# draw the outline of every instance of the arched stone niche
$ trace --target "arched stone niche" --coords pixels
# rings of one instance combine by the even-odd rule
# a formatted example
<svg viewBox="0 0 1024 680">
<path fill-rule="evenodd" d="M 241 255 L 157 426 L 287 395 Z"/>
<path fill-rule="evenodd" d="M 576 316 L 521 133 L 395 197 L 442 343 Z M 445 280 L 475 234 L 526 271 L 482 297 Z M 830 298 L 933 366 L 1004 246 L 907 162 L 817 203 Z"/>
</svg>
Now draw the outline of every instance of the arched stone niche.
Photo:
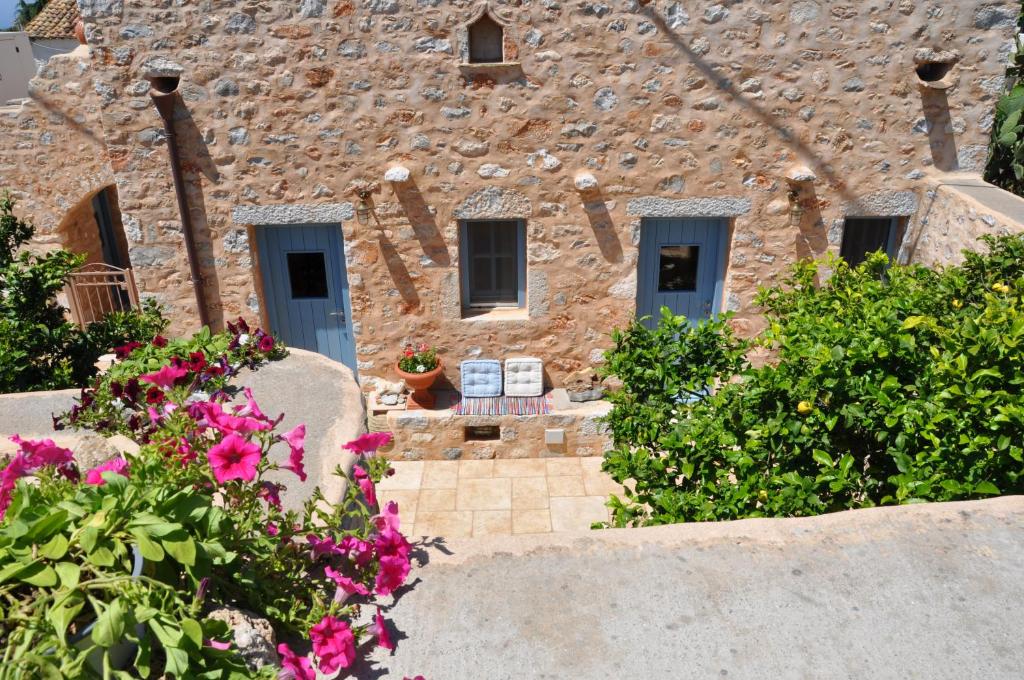
<svg viewBox="0 0 1024 680">
<path fill-rule="evenodd" d="M 518 34 L 510 17 L 503 16 L 493 9 L 488 1 L 477 4 L 469 18 L 456 29 L 456 37 L 460 62 L 464 65 L 481 66 L 518 63 L 519 59 Z"/>
</svg>

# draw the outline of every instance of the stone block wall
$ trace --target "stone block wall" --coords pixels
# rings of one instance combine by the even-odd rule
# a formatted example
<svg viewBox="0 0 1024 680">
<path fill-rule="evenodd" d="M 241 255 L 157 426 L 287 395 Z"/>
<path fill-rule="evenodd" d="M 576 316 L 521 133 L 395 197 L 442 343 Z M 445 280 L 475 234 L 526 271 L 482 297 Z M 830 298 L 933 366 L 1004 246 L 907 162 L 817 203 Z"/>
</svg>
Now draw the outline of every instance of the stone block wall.
<svg viewBox="0 0 1024 680">
<path fill-rule="evenodd" d="M 290 205 L 296 222 L 319 212 L 350 216 L 356 188 L 370 188 L 374 216 L 369 225 L 343 220 L 361 377 L 388 377 L 399 348 L 412 339 L 436 343 L 452 365 L 461 357 L 527 354 L 543 357 L 552 379 L 598 360 L 612 326 L 627 324 L 635 308 L 637 246 L 642 219 L 652 211 L 676 215 L 723 214 L 732 219 L 722 308 L 735 311 L 740 332 L 754 332 L 760 319 L 751 302 L 758 286 L 771 283 L 788 263 L 839 247 L 843 215 L 914 215 L 921 200 L 923 171 L 933 165 L 970 167 L 981 163 L 1019 4 L 1014 0 L 890 0 L 878 3 L 796 0 L 735 2 L 510 0 L 489 5 L 511 28 L 505 49 L 517 62 L 496 68 L 463 64 L 465 22 L 481 12 L 480 2 L 427 0 L 181 0 L 173 5 L 145 0 L 80 0 L 96 72 L 94 78 L 131 250 L 142 286 L 169 305 L 179 332 L 196 324 L 161 122 L 147 96 L 147 74 L 181 73 L 178 117 L 209 305 L 216 320 L 260 309 L 247 222 L 232 219 L 236 208 L 252 217 Z M 459 307 L 458 220 L 467 216 L 527 219 L 527 308 L 515 318 L 463 320 Z M 917 87 L 913 57 L 919 49 L 956 51 L 955 87 L 925 92 Z M 797 192 L 803 214 L 793 217 L 787 195 L 794 165 L 816 179 Z M 410 169 L 408 183 L 385 182 L 383 175 L 395 165 Z"/>
<path fill-rule="evenodd" d="M 1024 199 L 984 182 L 977 175 L 963 174 L 929 176 L 916 229 L 905 238 L 904 248 L 908 260 L 930 266 L 961 263 L 963 250 L 985 250 L 977 239 L 984 235 L 1006 235 L 1024 232 Z"/>
<path fill-rule="evenodd" d="M 98 236 L 90 202 L 92 196 L 105 187 L 114 185 L 114 176 L 100 119 L 101 98 L 94 86 L 95 67 L 90 61 L 88 47 L 81 46 L 72 53 L 56 55 L 49 59 L 29 85 L 29 99 L 20 105 L 0 107 L 0 191 L 8 189 L 16 200 L 16 212 L 32 221 L 37 229 L 33 245 L 41 250 L 60 247 L 87 254 L 91 260 L 100 259 Z"/>
</svg>

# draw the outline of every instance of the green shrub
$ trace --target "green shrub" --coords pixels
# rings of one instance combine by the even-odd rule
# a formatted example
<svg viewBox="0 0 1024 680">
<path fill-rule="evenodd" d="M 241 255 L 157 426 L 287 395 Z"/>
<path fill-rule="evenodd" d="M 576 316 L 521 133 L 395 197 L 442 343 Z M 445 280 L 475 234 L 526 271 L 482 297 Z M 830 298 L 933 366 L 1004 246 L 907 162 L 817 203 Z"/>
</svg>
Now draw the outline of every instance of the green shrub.
<svg viewBox="0 0 1024 680">
<path fill-rule="evenodd" d="M 99 356 L 126 342 L 150 340 L 168 325 L 155 301 L 147 301 L 142 311 L 117 312 L 91 324 L 84 333 L 67 319 L 67 310 L 57 303 L 56 297 L 72 271 L 82 263 L 82 258 L 62 249 L 41 255 L 18 250 L 30 240 L 34 233 L 33 225 L 14 216 L 14 200 L 6 193 L 0 197 L 0 333 L 0 393 L 69 388 L 87 385 L 96 373 L 95 364 Z"/>
<path fill-rule="evenodd" d="M 654 332 L 636 324 L 616 335 L 606 369 L 623 379 L 624 390 L 611 396 L 615 407 L 607 419 L 615 444 L 604 465 L 617 481 L 635 480 L 635 490 L 613 503 L 616 525 L 771 516 L 800 516 L 881 504 L 966 499 L 1024 491 L 1024 389 L 1024 238 L 986 238 L 990 253 L 969 255 L 964 265 L 937 272 L 918 266 L 889 266 L 884 254 L 876 254 L 854 269 L 835 259 L 825 262 L 834 272 L 826 284 L 815 286 L 818 263 L 799 263 L 782 286 L 762 291 L 757 302 L 765 308 L 769 327 L 756 341 L 770 350 L 773 359 L 764 367 L 742 366 L 732 373 L 737 343 L 726 330 L 711 322 L 689 330 L 681 319 L 665 316 Z M 714 394 L 699 400 L 680 399 L 679 385 L 695 385 L 693 376 L 722 384 Z M 662 377 L 657 365 L 669 367 L 678 355 L 708 366 L 680 363 L 680 377 Z M 698 336 L 702 350 L 687 355 Z"/>
</svg>

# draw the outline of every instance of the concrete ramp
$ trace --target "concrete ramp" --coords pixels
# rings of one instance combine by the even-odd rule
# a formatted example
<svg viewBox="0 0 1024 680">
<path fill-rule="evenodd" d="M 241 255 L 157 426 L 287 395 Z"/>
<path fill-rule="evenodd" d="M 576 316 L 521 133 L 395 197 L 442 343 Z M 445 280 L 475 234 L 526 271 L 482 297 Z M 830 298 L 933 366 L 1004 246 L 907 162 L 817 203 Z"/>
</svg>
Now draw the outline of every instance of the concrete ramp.
<svg viewBox="0 0 1024 680">
<path fill-rule="evenodd" d="M 392 656 L 380 648 L 355 677 L 384 679 L 423 674 L 428 680 L 621 679 L 737 678 L 748 679 L 1018 679 L 1024 676 L 1024 527 L 1024 496 L 991 500 L 854 511 L 807 519 L 759 520 L 490 539 L 429 540 L 419 545 L 425 565 L 413 571 L 408 588 L 385 615 L 397 629 L 398 646 Z"/>
</svg>

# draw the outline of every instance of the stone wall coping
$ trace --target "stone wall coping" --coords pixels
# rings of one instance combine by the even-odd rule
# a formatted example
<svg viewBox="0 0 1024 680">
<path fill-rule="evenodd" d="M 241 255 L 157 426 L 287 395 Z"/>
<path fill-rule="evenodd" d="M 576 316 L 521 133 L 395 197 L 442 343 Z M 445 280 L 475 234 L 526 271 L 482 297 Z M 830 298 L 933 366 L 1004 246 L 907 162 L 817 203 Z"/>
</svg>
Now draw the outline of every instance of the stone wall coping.
<svg viewBox="0 0 1024 680">
<path fill-rule="evenodd" d="M 631 199 L 627 202 L 626 214 L 631 216 L 650 217 L 732 217 L 748 213 L 751 209 L 751 199 L 733 196 L 711 197 L 700 197 L 676 199 L 653 196 L 644 196 Z"/>
<path fill-rule="evenodd" d="M 344 203 L 300 204 L 243 205 L 234 207 L 232 211 L 233 223 L 254 225 L 340 223 L 344 220 L 351 220 L 354 215 L 353 205 L 349 202 Z"/>
</svg>

